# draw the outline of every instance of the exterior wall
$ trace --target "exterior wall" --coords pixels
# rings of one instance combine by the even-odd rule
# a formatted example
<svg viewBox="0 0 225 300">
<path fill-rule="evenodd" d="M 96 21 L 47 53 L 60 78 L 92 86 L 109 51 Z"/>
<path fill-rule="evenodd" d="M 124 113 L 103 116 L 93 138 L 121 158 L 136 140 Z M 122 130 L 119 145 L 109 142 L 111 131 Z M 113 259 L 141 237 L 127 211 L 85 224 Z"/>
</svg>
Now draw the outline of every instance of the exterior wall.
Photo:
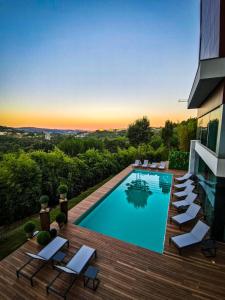
<svg viewBox="0 0 225 300">
<path fill-rule="evenodd" d="M 220 45 L 220 0 L 202 0 L 201 3 L 201 25 L 200 23 L 201 28 L 200 45 L 200 60 L 208 59 L 212 58 L 219 57 Z"/>
<path fill-rule="evenodd" d="M 198 109 L 197 112 L 197 118 L 198 118 L 213 110 L 219 106 L 225 103 L 225 95 L 224 91 L 225 85 L 225 81 L 222 81 L 217 87 L 209 96 Z"/>
</svg>

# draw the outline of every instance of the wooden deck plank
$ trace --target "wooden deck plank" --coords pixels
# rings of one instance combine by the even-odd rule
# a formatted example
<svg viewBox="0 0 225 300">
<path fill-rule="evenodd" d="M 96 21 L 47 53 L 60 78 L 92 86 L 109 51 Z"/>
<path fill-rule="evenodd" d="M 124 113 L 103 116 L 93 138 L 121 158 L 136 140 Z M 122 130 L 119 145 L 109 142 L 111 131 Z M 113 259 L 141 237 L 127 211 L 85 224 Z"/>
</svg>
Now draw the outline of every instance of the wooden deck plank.
<svg viewBox="0 0 225 300">
<path fill-rule="evenodd" d="M 85 244 L 97 249 L 98 255 L 97 259 L 93 264 L 99 267 L 100 271 L 99 276 L 101 282 L 96 292 L 83 288 L 83 283 L 81 279 L 77 280 L 73 287 L 68 295 L 68 299 L 92 299 L 96 300 L 103 299 L 151 299 L 155 300 L 172 299 L 225 299 L 225 245 L 220 243 L 217 256 L 213 261 L 204 257 L 201 252 L 199 246 L 185 251 L 183 256 L 179 256 L 175 247 L 169 244 L 169 237 L 180 233 L 181 231 L 175 225 L 168 222 L 166 236 L 164 253 L 161 255 L 148 250 L 86 229 L 73 224 L 74 220 L 80 216 L 89 208 L 107 193 L 131 171 L 131 167 L 128 167 L 101 187 L 69 211 L 69 223 L 60 231 L 60 235 L 67 237 L 70 241 L 70 247 L 66 251 L 68 260 L 81 245 Z M 38 251 L 39 247 L 34 240 L 27 242 L 17 250 L 0 262 L 0 299 L 14 299 L 18 300 L 43 299 L 56 299 L 57 297 L 51 294 L 47 296 L 45 290 L 46 286 L 56 273 L 50 266 L 46 266 L 34 279 L 35 285 L 32 289 L 28 281 L 22 278 L 18 280 L 15 275 L 15 270 L 23 264 L 26 260 L 25 251 L 34 252 Z M 62 288 L 66 283 L 62 280 L 57 282 L 57 288 Z M 169 217 L 177 212 L 170 206 Z M 174 170 L 169 171 L 178 176 L 183 173 Z M 183 228 L 188 231 L 190 226 Z"/>
</svg>

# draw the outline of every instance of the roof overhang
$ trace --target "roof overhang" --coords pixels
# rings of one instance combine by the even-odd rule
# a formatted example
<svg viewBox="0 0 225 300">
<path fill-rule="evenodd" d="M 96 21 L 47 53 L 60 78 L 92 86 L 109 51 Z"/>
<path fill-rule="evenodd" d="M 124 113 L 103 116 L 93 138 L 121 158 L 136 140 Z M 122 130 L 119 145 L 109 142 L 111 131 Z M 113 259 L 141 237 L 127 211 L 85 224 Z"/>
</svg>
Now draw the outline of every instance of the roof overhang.
<svg viewBox="0 0 225 300">
<path fill-rule="evenodd" d="M 196 108 L 200 107 L 203 102 L 216 87 L 225 77 L 225 58 L 216 58 L 214 59 L 204 60 L 200 61 L 200 62 L 194 81 L 188 101 L 188 108 Z"/>
</svg>

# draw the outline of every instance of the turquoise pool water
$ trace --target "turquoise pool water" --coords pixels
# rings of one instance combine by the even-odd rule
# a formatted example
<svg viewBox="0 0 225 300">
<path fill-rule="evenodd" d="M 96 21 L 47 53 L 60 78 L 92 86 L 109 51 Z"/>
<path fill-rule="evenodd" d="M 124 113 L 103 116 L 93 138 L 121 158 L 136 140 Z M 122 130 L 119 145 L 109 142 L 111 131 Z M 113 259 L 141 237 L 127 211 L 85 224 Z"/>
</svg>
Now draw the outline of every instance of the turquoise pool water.
<svg viewBox="0 0 225 300">
<path fill-rule="evenodd" d="M 159 253 L 163 253 L 168 211 L 172 179 L 172 175 L 167 173 L 163 173 L 135 170 L 107 195 L 102 199 L 92 208 L 83 215 L 75 224 L 106 235 L 112 237 L 146 248 Z"/>
</svg>

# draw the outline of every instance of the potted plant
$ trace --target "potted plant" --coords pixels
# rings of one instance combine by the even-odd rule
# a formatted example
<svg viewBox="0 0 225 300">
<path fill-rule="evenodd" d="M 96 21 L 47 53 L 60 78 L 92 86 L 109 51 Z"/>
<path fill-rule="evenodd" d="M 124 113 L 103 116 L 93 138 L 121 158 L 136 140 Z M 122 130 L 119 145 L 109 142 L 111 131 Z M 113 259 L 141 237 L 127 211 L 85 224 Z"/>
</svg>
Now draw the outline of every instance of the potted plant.
<svg viewBox="0 0 225 300">
<path fill-rule="evenodd" d="M 38 244 L 42 245 L 40 246 L 45 246 L 51 241 L 51 237 L 49 232 L 47 231 L 40 231 L 37 236 L 37 240 Z"/>
<path fill-rule="evenodd" d="M 57 230 L 54 228 L 53 227 L 50 231 L 50 235 L 52 239 L 56 237 L 57 235 Z"/>
<path fill-rule="evenodd" d="M 60 184 L 58 188 L 58 192 L 60 196 L 60 199 L 65 199 L 67 195 L 68 190 L 68 186 L 65 184 Z"/>
<path fill-rule="evenodd" d="M 41 208 L 44 209 L 46 209 L 48 205 L 49 199 L 50 198 L 46 195 L 42 195 L 39 200 L 40 204 L 41 204 Z"/>
<path fill-rule="evenodd" d="M 62 212 L 60 212 L 56 217 L 56 222 L 57 222 L 60 229 L 62 228 L 66 221 L 66 215 Z"/>
<path fill-rule="evenodd" d="M 33 233 L 35 228 L 35 226 L 34 222 L 28 221 L 30 222 L 25 223 L 24 228 L 24 230 L 26 234 L 27 238 L 31 238 L 33 237 Z"/>
</svg>

